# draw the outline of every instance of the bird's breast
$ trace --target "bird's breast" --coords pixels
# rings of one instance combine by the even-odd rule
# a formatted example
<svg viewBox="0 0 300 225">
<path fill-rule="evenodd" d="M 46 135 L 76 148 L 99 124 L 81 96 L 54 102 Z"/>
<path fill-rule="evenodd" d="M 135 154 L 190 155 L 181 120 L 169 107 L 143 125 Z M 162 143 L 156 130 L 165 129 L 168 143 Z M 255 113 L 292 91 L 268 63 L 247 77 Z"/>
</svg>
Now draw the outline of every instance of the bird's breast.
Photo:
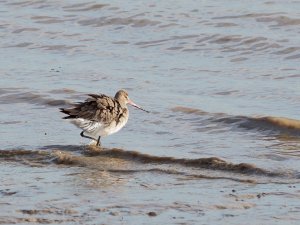
<svg viewBox="0 0 300 225">
<path fill-rule="evenodd" d="M 114 119 L 110 125 L 106 128 L 107 134 L 108 135 L 118 132 L 120 129 L 124 127 L 128 120 L 129 116 L 128 110 L 125 110 L 119 117 Z"/>
</svg>

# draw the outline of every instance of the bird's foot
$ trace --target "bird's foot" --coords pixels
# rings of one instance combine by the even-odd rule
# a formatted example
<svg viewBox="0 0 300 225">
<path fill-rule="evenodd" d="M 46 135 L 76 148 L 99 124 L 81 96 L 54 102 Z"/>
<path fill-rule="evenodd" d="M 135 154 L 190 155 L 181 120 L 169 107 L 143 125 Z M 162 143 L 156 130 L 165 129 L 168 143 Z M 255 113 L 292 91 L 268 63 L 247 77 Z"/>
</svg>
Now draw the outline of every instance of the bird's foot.
<svg viewBox="0 0 300 225">
<path fill-rule="evenodd" d="M 94 141 L 90 142 L 90 144 L 89 144 L 87 149 L 89 150 L 87 151 L 94 152 L 98 152 L 102 150 L 103 148 L 101 147 L 101 143 L 97 143 L 99 142 L 96 140 L 92 140 Z"/>
</svg>

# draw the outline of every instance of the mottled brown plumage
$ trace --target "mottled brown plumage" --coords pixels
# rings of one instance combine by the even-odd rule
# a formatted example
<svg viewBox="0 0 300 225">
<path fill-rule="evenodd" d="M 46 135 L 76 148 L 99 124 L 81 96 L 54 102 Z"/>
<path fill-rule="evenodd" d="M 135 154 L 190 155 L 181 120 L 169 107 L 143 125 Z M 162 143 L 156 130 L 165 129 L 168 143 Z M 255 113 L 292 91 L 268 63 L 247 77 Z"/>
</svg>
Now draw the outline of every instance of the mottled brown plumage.
<svg viewBox="0 0 300 225">
<path fill-rule="evenodd" d="M 89 94 L 90 98 L 86 99 L 85 102 L 74 104 L 74 108 L 68 109 L 62 109 L 62 112 L 68 114 L 64 119 L 69 119 L 80 118 L 87 119 L 87 120 L 100 122 L 106 124 L 110 123 L 114 120 L 117 120 L 128 112 L 127 108 L 122 108 L 120 103 L 117 100 L 103 94 L 99 95 L 93 94 Z"/>
<path fill-rule="evenodd" d="M 130 100 L 127 91 L 121 90 L 116 93 L 114 98 L 107 96 L 103 94 L 89 94 L 90 97 L 83 102 L 75 104 L 73 108 L 65 109 L 61 108 L 61 111 L 69 116 L 64 117 L 64 119 L 69 119 L 74 124 L 82 129 L 81 136 L 92 139 L 97 140 L 97 146 L 100 142 L 100 137 L 109 135 L 118 131 L 127 123 L 129 116 L 129 112 L 126 104 L 131 104 L 131 105 L 147 112 L 149 112 L 141 108 L 134 103 Z"/>
</svg>

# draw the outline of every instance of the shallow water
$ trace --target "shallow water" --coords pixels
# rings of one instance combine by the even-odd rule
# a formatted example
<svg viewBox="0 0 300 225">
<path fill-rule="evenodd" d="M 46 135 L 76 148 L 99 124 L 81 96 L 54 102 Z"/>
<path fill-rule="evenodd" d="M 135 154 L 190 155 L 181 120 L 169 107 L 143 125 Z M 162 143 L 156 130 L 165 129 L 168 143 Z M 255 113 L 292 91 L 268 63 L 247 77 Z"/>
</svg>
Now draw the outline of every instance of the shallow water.
<svg viewBox="0 0 300 225">
<path fill-rule="evenodd" d="M 300 28 L 300 1 L 190 1 L 154 2 L 142 1 L 134 2 L 112 1 L 9 1 L 1 0 L 0 5 L 1 18 L 0 23 L 1 50 L 0 59 L 0 149 L 1 199 L 0 224 L 52 223 L 113 224 L 262 224 L 296 224 L 300 218 L 299 198 L 300 154 L 299 82 L 300 56 L 299 38 Z M 58 108 L 67 106 L 71 102 L 84 100 L 87 93 L 102 93 L 113 95 L 119 88 L 126 88 L 133 100 L 151 112 L 150 114 L 130 108 L 130 120 L 123 130 L 102 140 L 105 149 L 101 152 L 87 146 L 89 141 L 82 138 L 78 129 L 62 120 Z"/>
</svg>

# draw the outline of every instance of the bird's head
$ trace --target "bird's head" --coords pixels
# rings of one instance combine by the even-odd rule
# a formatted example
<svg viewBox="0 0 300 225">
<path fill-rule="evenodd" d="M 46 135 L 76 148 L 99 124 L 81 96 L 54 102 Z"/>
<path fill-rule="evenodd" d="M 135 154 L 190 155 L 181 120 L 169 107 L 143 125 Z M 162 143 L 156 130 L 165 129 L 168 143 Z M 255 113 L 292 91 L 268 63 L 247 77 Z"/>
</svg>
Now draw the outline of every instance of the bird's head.
<svg viewBox="0 0 300 225">
<path fill-rule="evenodd" d="M 119 90 L 115 95 L 115 99 L 120 103 L 122 107 L 126 107 L 127 104 L 129 104 L 139 109 L 149 113 L 149 111 L 145 110 L 136 104 L 131 100 L 130 99 L 127 92 L 124 90 Z"/>
</svg>

